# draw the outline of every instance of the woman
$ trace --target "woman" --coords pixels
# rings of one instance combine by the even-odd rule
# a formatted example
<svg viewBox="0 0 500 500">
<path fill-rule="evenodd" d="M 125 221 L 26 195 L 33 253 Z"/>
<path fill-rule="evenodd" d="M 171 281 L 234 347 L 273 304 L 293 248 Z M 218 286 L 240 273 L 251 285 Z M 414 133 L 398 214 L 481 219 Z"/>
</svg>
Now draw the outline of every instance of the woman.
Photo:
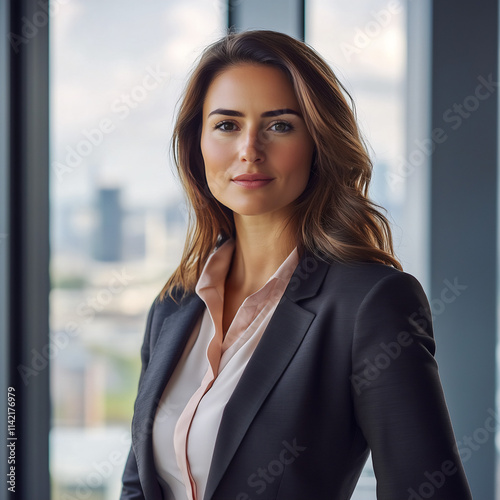
<svg viewBox="0 0 500 500">
<path fill-rule="evenodd" d="M 394 255 L 388 222 L 367 196 L 372 167 L 343 88 L 325 62 L 308 46 L 285 35 L 267 30 L 229 34 L 205 50 L 189 81 L 180 109 L 173 139 L 176 164 L 193 213 L 182 261 L 150 309 L 141 356 L 143 364 L 132 427 L 132 446 L 123 477 L 122 499 L 226 500 L 271 499 L 296 500 L 349 499 L 371 449 L 380 500 L 422 499 L 463 500 L 471 497 L 457 450 L 437 371 L 429 305 L 418 281 L 404 272 Z"/>
</svg>

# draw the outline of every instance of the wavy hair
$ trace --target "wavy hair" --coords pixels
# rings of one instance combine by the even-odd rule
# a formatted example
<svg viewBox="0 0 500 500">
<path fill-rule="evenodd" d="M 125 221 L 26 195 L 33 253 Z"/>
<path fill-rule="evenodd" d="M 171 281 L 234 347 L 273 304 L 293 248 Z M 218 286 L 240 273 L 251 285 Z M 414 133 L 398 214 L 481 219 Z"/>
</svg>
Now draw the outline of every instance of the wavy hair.
<svg viewBox="0 0 500 500">
<path fill-rule="evenodd" d="M 323 260 L 340 261 L 372 261 L 403 269 L 394 254 L 390 224 L 380 208 L 368 198 L 368 188 L 372 173 L 372 164 L 357 125 L 353 100 L 327 63 L 308 45 L 282 33 L 265 30 L 251 30 L 238 33 L 229 33 L 205 49 L 189 79 L 181 102 L 172 138 L 174 162 L 190 208 L 188 230 L 181 262 L 169 279 L 160 294 L 161 299 L 167 294 L 174 298 L 174 288 L 183 296 L 193 291 L 203 268 L 211 252 L 229 237 L 235 237 L 235 227 L 232 211 L 217 201 L 210 192 L 206 180 L 200 144 L 203 102 L 211 82 L 228 67 L 244 63 L 270 65 L 283 71 L 292 85 L 308 130 L 315 144 L 315 148 L 309 181 L 304 191 L 294 202 L 289 220 L 296 229 L 297 246 L 300 256 L 305 249 Z"/>
</svg>

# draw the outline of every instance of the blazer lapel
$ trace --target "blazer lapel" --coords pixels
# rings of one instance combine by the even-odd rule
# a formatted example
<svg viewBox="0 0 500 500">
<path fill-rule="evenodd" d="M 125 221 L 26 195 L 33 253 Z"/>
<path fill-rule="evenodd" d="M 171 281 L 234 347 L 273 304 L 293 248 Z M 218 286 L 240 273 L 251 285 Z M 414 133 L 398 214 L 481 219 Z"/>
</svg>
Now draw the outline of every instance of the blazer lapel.
<svg viewBox="0 0 500 500">
<path fill-rule="evenodd" d="M 173 313 L 164 320 L 158 339 L 151 353 L 148 365 L 143 377 L 136 401 L 134 415 L 132 423 L 132 439 L 142 486 L 146 498 L 161 498 L 158 481 L 154 472 L 154 460 L 152 444 L 152 430 L 155 413 L 164 389 L 174 370 L 196 323 L 204 307 L 204 302 L 194 293 Z"/>
<path fill-rule="evenodd" d="M 220 425 L 204 498 L 211 499 L 217 487 L 251 423 L 266 398 L 290 362 L 306 334 L 315 315 L 295 302 L 316 295 L 330 265 L 306 252 L 291 278 L 288 286 L 255 351 L 249 361 L 240 380 L 226 406 Z"/>
</svg>

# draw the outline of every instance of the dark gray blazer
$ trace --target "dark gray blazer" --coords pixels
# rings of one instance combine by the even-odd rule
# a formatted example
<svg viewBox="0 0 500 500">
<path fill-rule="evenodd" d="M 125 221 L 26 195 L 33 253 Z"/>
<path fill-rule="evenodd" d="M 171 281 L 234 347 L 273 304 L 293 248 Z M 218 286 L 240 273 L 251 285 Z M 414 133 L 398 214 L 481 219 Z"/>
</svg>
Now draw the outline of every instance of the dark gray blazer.
<svg viewBox="0 0 500 500">
<path fill-rule="evenodd" d="M 278 306 L 224 411 L 216 442 L 204 500 L 346 500 L 350 498 L 370 449 L 377 481 L 377 498 L 383 500 L 418 500 L 422 498 L 437 500 L 468 500 L 472 498 L 457 450 L 434 358 L 434 344 L 429 306 L 421 286 L 414 277 L 385 265 L 372 263 L 328 263 L 306 252 L 302 257 Z M 152 447 L 152 427 L 157 405 L 198 318 L 206 306 L 194 292 L 177 305 L 172 299 L 155 301 L 149 314 L 142 352 L 142 369 L 132 425 L 132 446 L 123 477 L 122 500 L 159 500 L 163 498 L 156 475 Z"/>
</svg>

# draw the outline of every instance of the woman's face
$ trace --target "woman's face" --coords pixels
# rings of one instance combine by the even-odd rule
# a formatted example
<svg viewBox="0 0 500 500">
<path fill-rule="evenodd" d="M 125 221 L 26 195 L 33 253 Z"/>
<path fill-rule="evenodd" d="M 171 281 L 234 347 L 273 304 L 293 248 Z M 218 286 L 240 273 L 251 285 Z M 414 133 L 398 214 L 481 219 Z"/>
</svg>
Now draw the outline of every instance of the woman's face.
<svg viewBox="0 0 500 500">
<path fill-rule="evenodd" d="M 292 86 L 282 71 L 274 67 L 251 64 L 241 64 L 225 70 L 214 79 L 208 89 L 203 107 L 203 122 L 201 138 L 201 146 L 208 186 L 214 197 L 236 214 L 251 215 L 271 214 L 286 217 L 292 203 L 304 190 L 308 181 L 312 159 L 314 144 L 305 124 Z"/>
</svg>

